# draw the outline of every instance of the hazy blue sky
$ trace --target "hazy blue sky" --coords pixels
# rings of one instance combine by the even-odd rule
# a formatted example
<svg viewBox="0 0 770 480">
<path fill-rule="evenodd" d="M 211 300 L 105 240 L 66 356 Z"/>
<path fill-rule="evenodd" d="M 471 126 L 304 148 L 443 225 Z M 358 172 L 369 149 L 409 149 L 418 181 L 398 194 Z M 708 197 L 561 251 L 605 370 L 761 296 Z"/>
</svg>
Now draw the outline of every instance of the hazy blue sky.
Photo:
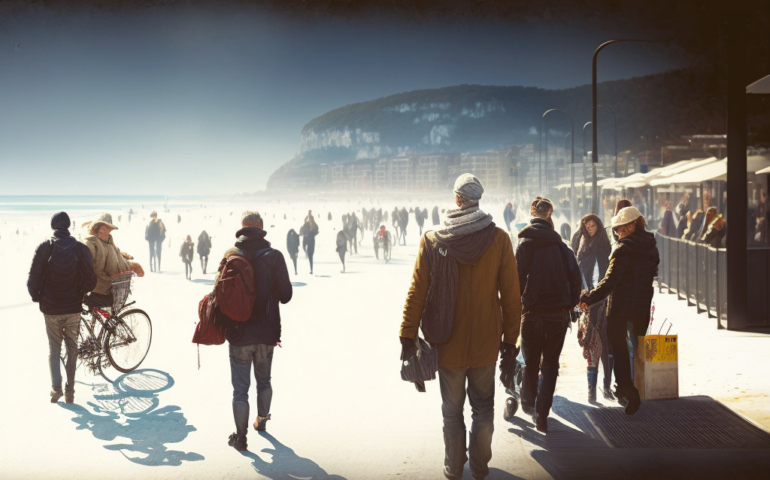
<svg viewBox="0 0 770 480">
<path fill-rule="evenodd" d="M 302 127 L 311 119 L 337 107 L 405 91 L 462 84 L 513 85 L 564 88 L 591 82 L 591 56 L 596 45 L 620 32 L 582 29 L 579 25 L 524 26 L 490 22 L 451 21 L 416 24 L 395 21 L 343 20 L 320 16 L 301 20 L 256 9 L 175 6 L 116 13 L 77 10 L 63 15 L 32 4 L 13 15 L 0 11 L 0 194 L 218 194 L 261 190 L 272 172 L 296 153 Z M 663 46 L 615 45 L 601 54 L 600 79 L 617 79 L 662 71 L 685 64 Z"/>
</svg>

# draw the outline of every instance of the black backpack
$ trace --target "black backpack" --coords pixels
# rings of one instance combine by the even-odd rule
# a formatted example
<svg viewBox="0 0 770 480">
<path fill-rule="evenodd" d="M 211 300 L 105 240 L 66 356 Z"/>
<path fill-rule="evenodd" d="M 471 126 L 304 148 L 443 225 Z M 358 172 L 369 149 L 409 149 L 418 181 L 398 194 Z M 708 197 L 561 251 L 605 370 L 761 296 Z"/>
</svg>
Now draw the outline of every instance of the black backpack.
<svg viewBox="0 0 770 480">
<path fill-rule="evenodd" d="M 71 237 L 55 240 L 50 240 L 49 258 L 45 270 L 44 279 L 44 286 L 55 280 L 61 290 L 61 285 L 70 285 L 74 284 L 79 286 L 80 280 L 78 265 L 79 260 L 78 251 L 79 242 Z"/>
</svg>

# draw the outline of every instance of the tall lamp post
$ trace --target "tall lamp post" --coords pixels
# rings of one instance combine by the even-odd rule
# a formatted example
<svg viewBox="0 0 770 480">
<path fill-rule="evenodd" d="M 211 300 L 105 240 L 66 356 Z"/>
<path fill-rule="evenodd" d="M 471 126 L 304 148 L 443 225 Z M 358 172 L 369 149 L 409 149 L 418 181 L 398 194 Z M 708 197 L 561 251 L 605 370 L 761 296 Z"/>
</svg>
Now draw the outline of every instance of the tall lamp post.
<svg viewBox="0 0 770 480">
<path fill-rule="evenodd" d="M 599 52 L 610 44 L 624 42 L 653 43 L 663 43 L 656 40 L 634 39 L 615 39 L 602 43 L 595 51 L 593 55 L 592 66 L 592 139 L 593 143 L 592 158 L 592 168 L 593 208 L 594 212 L 598 211 L 598 194 L 596 166 L 598 162 L 597 133 L 597 61 Z"/>
<path fill-rule="evenodd" d="M 586 147 L 587 144 L 586 139 L 586 135 L 585 137 L 587 127 L 593 123 L 589 121 L 584 124 L 583 129 L 583 168 L 582 189 L 582 193 L 584 205 L 584 209 L 583 213 L 585 213 L 585 207 L 587 203 L 587 197 L 585 187 L 586 181 L 585 164 L 588 154 L 588 150 Z"/>
</svg>

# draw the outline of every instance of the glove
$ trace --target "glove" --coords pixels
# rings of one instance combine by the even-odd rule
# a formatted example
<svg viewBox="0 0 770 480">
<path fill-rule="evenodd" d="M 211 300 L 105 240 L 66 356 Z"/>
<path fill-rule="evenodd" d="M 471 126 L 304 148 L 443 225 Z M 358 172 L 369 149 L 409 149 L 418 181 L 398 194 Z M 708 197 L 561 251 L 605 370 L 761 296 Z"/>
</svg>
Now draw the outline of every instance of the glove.
<svg viewBox="0 0 770 480">
<path fill-rule="evenodd" d="M 514 345 L 502 342 L 500 346 L 500 380 L 501 382 L 507 390 L 515 390 L 515 376 L 516 358 L 519 353 L 519 349 Z"/>
<path fill-rule="evenodd" d="M 416 344 L 414 339 L 403 337 L 399 337 L 402 347 L 401 360 L 407 360 L 417 355 L 417 349 Z"/>
<path fill-rule="evenodd" d="M 138 277 L 143 277 L 144 275 L 144 271 L 140 264 L 135 262 L 129 261 L 129 266 L 131 270 L 132 271 L 137 274 Z"/>
</svg>

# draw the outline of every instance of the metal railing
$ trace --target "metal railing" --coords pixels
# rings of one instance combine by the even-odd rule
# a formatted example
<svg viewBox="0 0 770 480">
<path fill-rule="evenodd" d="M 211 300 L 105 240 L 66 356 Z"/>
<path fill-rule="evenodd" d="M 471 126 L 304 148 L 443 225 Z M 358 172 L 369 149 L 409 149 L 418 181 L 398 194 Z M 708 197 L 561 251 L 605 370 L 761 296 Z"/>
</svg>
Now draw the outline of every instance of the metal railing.
<svg viewBox="0 0 770 480">
<path fill-rule="evenodd" d="M 655 235 L 660 257 L 658 280 L 659 292 L 675 293 L 678 299 L 686 300 L 688 305 L 695 306 L 699 313 L 706 312 L 709 317 L 718 319 L 719 328 L 727 327 L 727 248 L 716 248 L 690 241 L 669 237 L 656 233 Z M 749 248 L 748 253 L 748 276 L 749 280 L 748 299 L 748 307 L 749 327 L 770 326 L 770 257 L 770 248 Z"/>
</svg>

